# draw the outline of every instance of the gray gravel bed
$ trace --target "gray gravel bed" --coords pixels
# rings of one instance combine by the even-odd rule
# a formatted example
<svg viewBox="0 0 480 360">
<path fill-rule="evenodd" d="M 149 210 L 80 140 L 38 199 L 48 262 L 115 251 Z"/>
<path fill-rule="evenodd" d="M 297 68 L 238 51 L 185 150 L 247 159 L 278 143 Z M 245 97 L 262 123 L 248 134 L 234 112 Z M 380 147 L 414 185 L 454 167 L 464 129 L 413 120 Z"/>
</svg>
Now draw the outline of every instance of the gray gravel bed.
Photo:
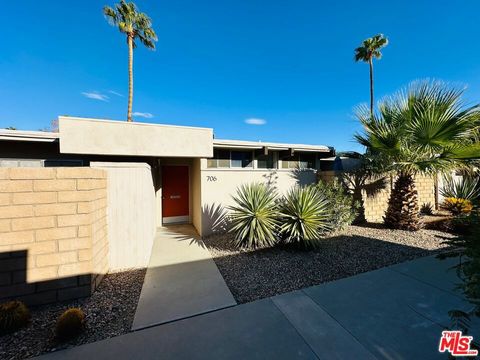
<svg viewBox="0 0 480 360">
<path fill-rule="evenodd" d="M 350 226 L 343 231 L 331 235 L 322 240 L 321 246 L 317 249 L 308 251 L 282 247 L 267 248 L 256 250 L 238 250 L 231 246 L 232 234 L 213 235 L 204 240 L 229 288 L 238 303 L 244 303 L 346 277 L 424 256 L 435 254 L 446 246 L 442 243 L 446 237 L 450 239 L 453 235 L 437 231 L 424 229 L 414 232 L 387 229 L 374 224 L 368 227 Z"/>
<path fill-rule="evenodd" d="M 124 334 L 130 331 L 141 290 L 146 269 L 137 269 L 123 272 L 110 273 L 105 276 L 98 289 L 91 297 L 68 302 L 46 305 L 31 309 L 32 321 L 29 326 L 12 334 L 0 337 L 0 359 L 22 359 L 39 355 L 43 353 L 69 347 L 92 342 Z M 87 324 L 85 332 L 67 344 L 57 344 L 54 340 L 54 330 L 56 321 L 59 315 L 70 307 L 79 307 L 85 312 Z"/>
</svg>

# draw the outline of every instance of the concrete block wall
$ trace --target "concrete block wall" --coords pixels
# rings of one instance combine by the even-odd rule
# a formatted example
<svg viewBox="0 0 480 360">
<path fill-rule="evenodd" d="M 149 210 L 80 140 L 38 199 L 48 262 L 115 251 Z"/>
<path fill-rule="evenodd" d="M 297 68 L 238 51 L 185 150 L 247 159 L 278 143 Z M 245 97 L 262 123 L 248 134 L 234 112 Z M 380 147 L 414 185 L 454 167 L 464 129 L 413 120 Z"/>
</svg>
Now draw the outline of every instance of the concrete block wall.
<svg viewBox="0 0 480 360">
<path fill-rule="evenodd" d="M 34 305 L 88 296 L 94 289 L 108 269 L 107 206 L 107 180 L 105 171 L 85 167 L 45 168 L 0 168 L 0 301 L 17 298 Z"/>
</svg>

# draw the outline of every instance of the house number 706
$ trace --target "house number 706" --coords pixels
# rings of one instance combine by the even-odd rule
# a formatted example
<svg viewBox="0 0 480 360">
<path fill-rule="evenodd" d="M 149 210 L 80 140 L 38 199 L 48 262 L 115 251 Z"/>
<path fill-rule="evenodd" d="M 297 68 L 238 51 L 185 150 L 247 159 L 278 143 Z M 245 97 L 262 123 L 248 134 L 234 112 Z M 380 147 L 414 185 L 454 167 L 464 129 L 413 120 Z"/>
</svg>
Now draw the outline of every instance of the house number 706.
<svg viewBox="0 0 480 360">
<path fill-rule="evenodd" d="M 215 176 L 207 176 L 207 181 L 212 182 L 213 182 L 217 181 L 217 177 Z"/>
</svg>

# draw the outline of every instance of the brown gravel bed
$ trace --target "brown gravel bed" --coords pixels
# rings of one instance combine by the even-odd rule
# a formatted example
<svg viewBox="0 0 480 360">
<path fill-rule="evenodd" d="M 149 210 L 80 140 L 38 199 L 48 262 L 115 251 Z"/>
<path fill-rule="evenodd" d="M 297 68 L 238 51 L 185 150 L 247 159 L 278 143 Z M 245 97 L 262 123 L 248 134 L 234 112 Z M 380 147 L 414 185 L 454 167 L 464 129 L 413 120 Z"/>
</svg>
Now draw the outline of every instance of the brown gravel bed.
<svg viewBox="0 0 480 360">
<path fill-rule="evenodd" d="M 144 278 L 146 269 L 140 269 L 107 274 L 104 278 L 98 289 L 91 297 L 73 301 L 43 306 L 31 309 L 32 321 L 29 326 L 13 334 L 0 337 L 0 359 L 22 359 L 39 355 L 43 353 L 69 347 L 92 342 L 124 334 L 130 331 Z M 69 307 L 79 307 L 86 313 L 87 326 L 85 332 L 71 342 L 64 344 L 57 344 L 54 340 L 54 329 L 56 320 L 61 313 Z"/>
<path fill-rule="evenodd" d="M 214 235 L 204 240 L 229 288 L 238 303 L 244 303 L 346 277 L 424 256 L 437 253 L 446 246 L 441 242 L 453 235 L 438 231 L 425 229 L 415 232 L 385 229 L 379 225 L 372 225 L 368 227 L 350 226 L 345 230 L 325 238 L 318 249 L 308 251 L 282 247 L 269 248 L 252 251 L 235 249 L 230 244 L 231 234 Z"/>
</svg>

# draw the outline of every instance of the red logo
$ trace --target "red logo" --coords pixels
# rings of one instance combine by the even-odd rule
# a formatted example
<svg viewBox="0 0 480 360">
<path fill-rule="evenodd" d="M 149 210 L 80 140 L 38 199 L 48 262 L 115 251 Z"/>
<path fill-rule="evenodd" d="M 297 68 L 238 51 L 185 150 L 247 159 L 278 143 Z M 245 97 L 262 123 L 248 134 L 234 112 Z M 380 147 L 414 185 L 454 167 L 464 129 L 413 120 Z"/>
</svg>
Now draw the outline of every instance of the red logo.
<svg viewBox="0 0 480 360">
<path fill-rule="evenodd" d="M 463 336 L 461 331 L 443 331 L 442 334 L 439 345 L 439 352 L 443 353 L 447 351 L 453 356 L 477 356 L 479 351 L 470 349 L 470 345 L 473 340 L 473 336 Z"/>
</svg>

